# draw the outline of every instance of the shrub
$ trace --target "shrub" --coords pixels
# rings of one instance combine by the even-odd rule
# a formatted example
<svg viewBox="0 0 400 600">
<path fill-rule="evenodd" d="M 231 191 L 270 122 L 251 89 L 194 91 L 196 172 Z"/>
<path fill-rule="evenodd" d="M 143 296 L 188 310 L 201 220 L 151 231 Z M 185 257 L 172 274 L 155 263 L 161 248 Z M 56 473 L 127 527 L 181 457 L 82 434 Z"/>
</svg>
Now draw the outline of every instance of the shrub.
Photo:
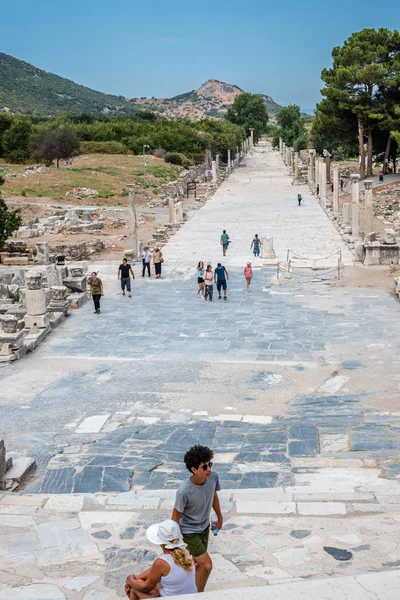
<svg viewBox="0 0 400 600">
<path fill-rule="evenodd" d="M 192 165 L 191 161 L 188 159 L 184 159 L 182 162 L 182 164 L 185 169 L 189 169 Z"/>
<path fill-rule="evenodd" d="M 154 156 L 158 158 L 164 158 L 165 154 L 166 154 L 166 150 L 165 149 L 160 147 L 161 148 L 157 148 L 153 153 Z"/>
<path fill-rule="evenodd" d="M 182 155 L 177 152 L 167 152 L 164 157 L 165 162 L 172 164 L 178 165 L 182 165 Z"/>
<path fill-rule="evenodd" d="M 84 141 L 80 143 L 80 154 L 127 154 L 127 149 L 125 145 L 119 142 L 113 141 Z"/>
</svg>

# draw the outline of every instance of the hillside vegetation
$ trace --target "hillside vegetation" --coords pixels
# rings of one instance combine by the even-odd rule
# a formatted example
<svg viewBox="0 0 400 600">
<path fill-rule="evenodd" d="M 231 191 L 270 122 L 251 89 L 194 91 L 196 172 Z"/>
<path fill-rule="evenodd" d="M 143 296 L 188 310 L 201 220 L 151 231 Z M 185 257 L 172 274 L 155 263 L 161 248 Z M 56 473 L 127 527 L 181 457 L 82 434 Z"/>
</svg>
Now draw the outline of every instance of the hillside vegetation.
<svg viewBox="0 0 400 600">
<path fill-rule="evenodd" d="M 68 112 L 79 114 L 85 113 L 98 116 L 105 115 L 128 115 L 144 109 L 169 118 L 180 119 L 201 120 L 205 118 L 220 118 L 224 116 L 236 97 L 244 92 L 238 86 L 211 79 L 196 89 L 171 98 L 134 98 L 130 99 L 122 96 L 116 96 L 96 91 L 40 69 L 6 54 L 0 52 L 0 110 L 17 114 L 37 116 L 51 116 L 59 113 Z M 281 107 L 269 96 L 261 94 L 270 115 L 275 115 Z"/>
</svg>

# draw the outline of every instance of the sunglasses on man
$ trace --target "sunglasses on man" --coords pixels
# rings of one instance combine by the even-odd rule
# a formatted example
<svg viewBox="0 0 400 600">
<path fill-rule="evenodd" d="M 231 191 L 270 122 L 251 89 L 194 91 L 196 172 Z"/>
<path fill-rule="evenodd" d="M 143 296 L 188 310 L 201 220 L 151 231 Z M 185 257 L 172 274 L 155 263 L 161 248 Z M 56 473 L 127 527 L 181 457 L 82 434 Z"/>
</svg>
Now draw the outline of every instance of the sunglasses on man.
<svg viewBox="0 0 400 600">
<path fill-rule="evenodd" d="M 209 462 L 207 463 L 202 465 L 201 468 L 203 471 L 207 471 L 208 467 L 209 468 L 211 469 L 213 465 L 213 462 Z"/>
</svg>

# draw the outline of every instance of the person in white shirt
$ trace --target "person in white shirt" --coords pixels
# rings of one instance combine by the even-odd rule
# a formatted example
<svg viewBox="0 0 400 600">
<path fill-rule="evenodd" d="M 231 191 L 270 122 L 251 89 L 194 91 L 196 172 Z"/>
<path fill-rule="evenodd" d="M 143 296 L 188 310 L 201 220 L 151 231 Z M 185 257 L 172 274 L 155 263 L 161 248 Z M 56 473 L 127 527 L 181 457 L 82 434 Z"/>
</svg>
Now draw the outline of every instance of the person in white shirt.
<svg viewBox="0 0 400 600">
<path fill-rule="evenodd" d="M 146 536 L 150 542 L 161 546 L 163 554 L 155 560 L 151 568 L 137 575 L 131 575 L 126 578 L 125 592 L 129 600 L 136 600 L 148 598 L 175 596 L 197 593 L 195 581 L 195 567 L 192 559 L 186 549 L 186 545 L 183 540 L 179 525 L 173 520 L 168 519 L 160 523 L 152 525 L 146 530 Z"/>
<path fill-rule="evenodd" d="M 142 255 L 142 278 L 144 278 L 146 269 L 147 269 L 148 273 L 148 277 L 151 277 L 150 266 L 151 258 L 151 254 L 148 247 L 147 246 L 143 248 Z"/>
</svg>

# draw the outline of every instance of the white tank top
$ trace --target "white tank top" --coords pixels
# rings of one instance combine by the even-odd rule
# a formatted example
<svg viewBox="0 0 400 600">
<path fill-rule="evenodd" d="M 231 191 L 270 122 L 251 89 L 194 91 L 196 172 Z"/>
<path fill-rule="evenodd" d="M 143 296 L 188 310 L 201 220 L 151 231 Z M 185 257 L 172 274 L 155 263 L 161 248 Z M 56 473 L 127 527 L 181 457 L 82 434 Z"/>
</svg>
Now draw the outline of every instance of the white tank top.
<svg viewBox="0 0 400 600">
<path fill-rule="evenodd" d="M 197 593 L 197 589 L 195 583 L 195 567 L 191 572 L 187 571 L 180 566 L 175 564 L 172 555 L 168 554 L 163 554 L 160 558 L 166 561 L 170 566 L 170 573 L 166 576 L 162 576 L 160 582 L 160 597 L 164 597 L 188 594 Z"/>
</svg>

